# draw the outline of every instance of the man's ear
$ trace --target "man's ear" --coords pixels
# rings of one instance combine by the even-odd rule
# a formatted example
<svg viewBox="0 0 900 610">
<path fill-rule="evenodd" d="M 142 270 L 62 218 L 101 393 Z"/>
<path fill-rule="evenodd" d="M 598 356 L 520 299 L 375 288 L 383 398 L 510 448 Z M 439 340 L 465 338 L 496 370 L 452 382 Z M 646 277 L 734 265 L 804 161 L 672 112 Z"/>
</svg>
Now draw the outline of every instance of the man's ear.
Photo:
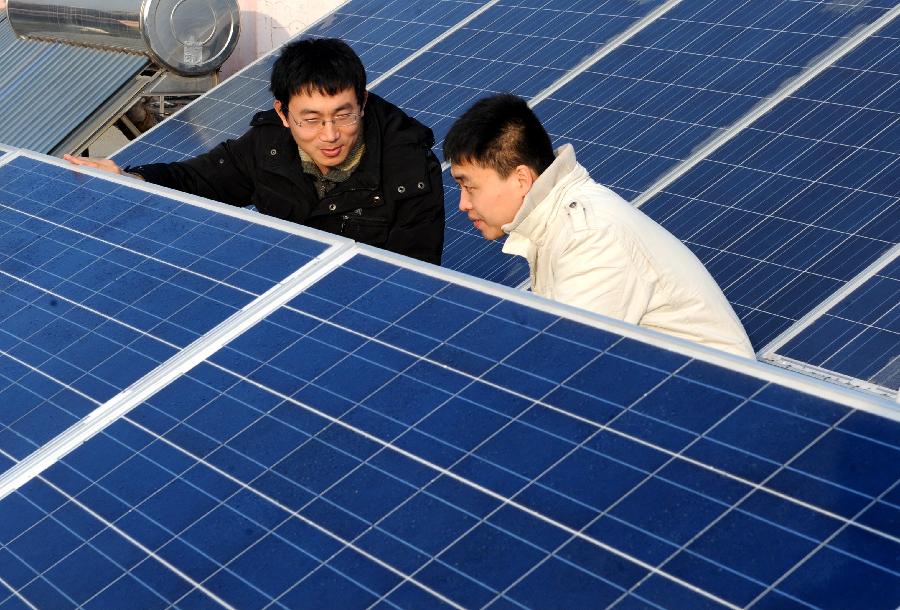
<svg viewBox="0 0 900 610">
<path fill-rule="evenodd" d="M 283 107 L 281 102 L 276 99 L 273 104 L 273 106 L 280 119 L 281 119 L 284 127 L 290 128 L 289 122 L 285 112 L 283 112 Z"/>
<path fill-rule="evenodd" d="M 520 164 L 513 170 L 520 193 L 523 198 L 531 189 L 538 176 L 531 168 L 523 164 Z"/>
<path fill-rule="evenodd" d="M 364 92 L 361 109 L 360 110 L 360 114 L 363 115 L 365 111 L 365 108 L 367 101 L 369 93 L 367 89 Z"/>
</svg>

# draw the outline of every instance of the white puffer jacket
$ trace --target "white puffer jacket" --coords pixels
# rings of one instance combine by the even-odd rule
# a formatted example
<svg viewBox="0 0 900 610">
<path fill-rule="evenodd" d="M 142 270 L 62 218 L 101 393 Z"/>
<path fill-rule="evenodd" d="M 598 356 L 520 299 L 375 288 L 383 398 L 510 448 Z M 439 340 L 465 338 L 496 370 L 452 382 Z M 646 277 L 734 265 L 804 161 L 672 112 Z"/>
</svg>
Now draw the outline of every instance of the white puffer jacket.
<svg viewBox="0 0 900 610">
<path fill-rule="evenodd" d="M 510 235 L 503 248 L 504 252 L 525 257 L 530 266 L 532 291 L 543 296 L 739 355 L 755 358 L 751 344 L 737 316 L 716 283 L 696 256 L 675 237 L 609 189 L 593 181 L 586 170 L 578 164 L 571 144 L 558 148 L 556 160 L 535 182 L 514 220 L 501 228 Z"/>
</svg>

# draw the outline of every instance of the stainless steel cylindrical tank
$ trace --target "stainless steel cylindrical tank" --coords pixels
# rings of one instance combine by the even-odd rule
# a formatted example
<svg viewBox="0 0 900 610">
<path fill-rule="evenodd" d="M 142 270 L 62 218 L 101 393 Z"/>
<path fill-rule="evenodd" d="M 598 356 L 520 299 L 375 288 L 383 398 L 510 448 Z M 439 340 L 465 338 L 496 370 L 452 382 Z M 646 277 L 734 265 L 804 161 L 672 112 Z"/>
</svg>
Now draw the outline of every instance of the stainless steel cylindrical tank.
<svg viewBox="0 0 900 610">
<path fill-rule="evenodd" d="M 204 74 L 214 71 L 229 57 L 237 42 L 240 25 L 237 0 L 7 0 L 8 21 L 14 31 L 22 37 L 143 53 L 174 72 L 188 76 Z"/>
</svg>

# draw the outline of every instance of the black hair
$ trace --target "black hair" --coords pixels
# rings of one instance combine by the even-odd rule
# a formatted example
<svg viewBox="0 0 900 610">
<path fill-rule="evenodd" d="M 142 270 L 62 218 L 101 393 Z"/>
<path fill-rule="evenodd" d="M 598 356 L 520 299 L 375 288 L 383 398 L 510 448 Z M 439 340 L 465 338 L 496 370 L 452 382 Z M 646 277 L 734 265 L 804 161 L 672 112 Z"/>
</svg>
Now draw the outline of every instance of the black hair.
<svg viewBox="0 0 900 610">
<path fill-rule="evenodd" d="M 520 164 L 533 169 L 539 176 L 554 160 L 552 144 L 549 136 L 537 117 L 523 98 L 510 94 L 498 94 L 478 101 L 453 124 L 443 142 L 444 158 L 452 163 L 470 163 L 496 171 L 504 179 Z"/>
<path fill-rule="evenodd" d="M 291 97 L 297 94 L 317 92 L 326 95 L 335 95 L 348 89 L 353 89 L 361 108 L 365 101 L 366 81 L 365 69 L 359 57 L 348 44 L 339 39 L 331 38 L 298 40 L 284 46 L 272 69 L 270 89 L 275 99 L 279 101 L 286 112 Z"/>
</svg>

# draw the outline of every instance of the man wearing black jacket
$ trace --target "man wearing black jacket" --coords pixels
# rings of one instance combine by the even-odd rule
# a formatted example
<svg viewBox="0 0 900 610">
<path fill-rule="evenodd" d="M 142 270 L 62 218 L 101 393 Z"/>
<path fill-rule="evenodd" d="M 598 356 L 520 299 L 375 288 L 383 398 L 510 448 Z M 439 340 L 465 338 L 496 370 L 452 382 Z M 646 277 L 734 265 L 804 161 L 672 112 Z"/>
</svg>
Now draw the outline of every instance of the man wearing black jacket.
<svg viewBox="0 0 900 610">
<path fill-rule="evenodd" d="M 366 76 L 361 60 L 345 42 L 335 39 L 309 39 L 285 45 L 270 77 L 275 109 L 255 114 L 248 132 L 236 140 L 228 140 L 203 155 L 179 162 L 151 164 L 121 169 L 112 161 L 65 156 L 74 163 L 136 176 L 153 183 L 238 206 L 255 205 L 258 211 L 433 263 L 440 264 L 444 229 L 444 207 L 440 165 L 431 150 L 434 140 L 432 131 L 387 101 L 365 90 Z"/>
</svg>

